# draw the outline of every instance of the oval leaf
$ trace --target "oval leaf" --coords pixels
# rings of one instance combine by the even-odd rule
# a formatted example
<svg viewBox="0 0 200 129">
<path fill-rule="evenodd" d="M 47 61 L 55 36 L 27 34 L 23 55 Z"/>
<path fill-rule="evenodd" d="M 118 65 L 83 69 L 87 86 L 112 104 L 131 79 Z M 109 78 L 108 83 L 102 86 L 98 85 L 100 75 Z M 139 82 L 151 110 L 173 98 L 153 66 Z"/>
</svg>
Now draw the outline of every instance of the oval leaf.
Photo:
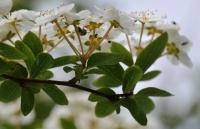
<svg viewBox="0 0 200 129">
<path fill-rule="evenodd" d="M 5 73 L 11 76 L 25 78 L 28 76 L 28 73 L 26 68 L 20 64 L 18 64 L 14 62 L 10 62 L 8 63 L 12 66 L 10 70 L 11 71 L 6 72 L 8 73 Z"/>
<path fill-rule="evenodd" d="M 66 66 L 62 69 L 67 73 L 68 73 L 74 70 L 73 68 Z"/>
<path fill-rule="evenodd" d="M 87 64 L 88 66 L 89 67 L 99 66 L 106 65 L 113 65 L 118 63 L 122 61 L 123 61 L 124 58 L 121 56 L 116 54 L 110 53 L 97 53 L 93 54 L 89 59 Z"/>
<path fill-rule="evenodd" d="M 0 101 L 8 103 L 6 102 L 10 102 L 15 100 L 19 97 L 21 93 L 21 89 L 19 84 L 15 82 L 10 80 L 7 80 L 3 82 L 0 87 Z"/>
<path fill-rule="evenodd" d="M 12 67 L 12 65 L 5 61 L 1 59 L 0 60 L 0 75 L 5 73 L 9 71 Z"/>
<path fill-rule="evenodd" d="M 97 117 L 105 117 L 113 113 L 116 109 L 116 108 L 110 101 L 106 101 L 104 102 L 98 102 L 96 105 L 95 109 L 95 113 Z"/>
<path fill-rule="evenodd" d="M 157 88 L 151 87 L 143 89 L 137 93 L 137 95 L 144 96 L 150 96 L 165 97 L 172 96 L 172 94 L 168 92 Z"/>
<path fill-rule="evenodd" d="M 131 114 L 135 119 L 136 121 L 142 125 L 147 125 L 147 118 L 145 113 L 144 112 L 134 99 L 129 98 L 125 98 L 127 99 L 124 99 L 121 101 L 122 105 L 123 106 L 128 109 Z"/>
<path fill-rule="evenodd" d="M 60 105 L 68 105 L 68 101 L 64 93 L 58 88 L 54 85 L 45 85 L 43 88 L 43 90 L 47 93 L 49 97 L 51 97 L 54 102 Z"/>
<path fill-rule="evenodd" d="M 21 59 L 26 59 L 27 58 L 26 55 L 25 55 L 21 52 L 15 48 L 11 46 L 0 42 L 0 55 L 6 58 L 11 59 L 18 59 L 16 60 Z"/>
<path fill-rule="evenodd" d="M 77 62 L 78 60 L 79 62 L 79 58 L 76 56 L 65 56 L 61 57 L 54 59 L 54 63 L 53 67 L 57 67 L 64 66 L 70 64 L 76 64 Z"/>
<path fill-rule="evenodd" d="M 141 67 L 144 73 L 158 58 L 159 58 L 164 50 L 168 40 L 168 34 L 166 33 L 164 33 L 152 42 L 141 52 L 137 58 L 137 59 L 135 64 Z"/>
<path fill-rule="evenodd" d="M 150 113 L 155 107 L 154 103 L 153 102 L 149 97 L 143 96 L 136 96 L 135 100 L 136 100 L 138 104 L 145 113 Z"/>
<path fill-rule="evenodd" d="M 43 52 L 43 48 L 42 43 L 38 37 L 37 38 L 37 34 L 36 36 L 33 32 L 28 32 L 24 37 L 23 42 L 31 49 L 35 56 L 36 56 L 41 53 Z"/>
<path fill-rule="evenodd" d="M 89 101 L 94 102 L 101 102 L 110 101 L 106 98 L 95 94 L 90 94 L 89 98 L 88 99 Z M 111 95 L 115 95 L 115 93 L 112 89 L 106 88 L 102 88 L 97 91 L 99 91 L 106 94 Z"/>
<path fill-rule="evenodd" d="M 133 65 L 133 59 L 131 53 L 122 45 L 120 43 L 112 42 L 111 50 L 112 52 L 113 53 L 121 55 L 125 58 L 124 59 L 122 62 L 129 66 Z"/>
<path fill-rule="evenodd" d="M 27 116 L 32 110 L 34 106 L 34 95 L 30 90 L 26 88 L 22 88 L 21 99 L 21 110 L 24 116 Z"/>
<path fill-rule="evenodd" d="M 123 92 L 125 93 L 132 92 L 134 89 L 138 81 L 142 78 L 143 74 L 143 72 L 140 67 L 135 66 L 131 66 L 133 67 L 130 67 L 126 70 L 124 74 L 123 85 Z"/>
<path fill-rule="evenodd" d="M 77 128 L 73 119 L 69 119 L 61 118 L 60 122 L 62 129 L 77 129 Z"/>
<path fill-rule="evenodd" d="M 35 61 L 35 57 L 33 53 L 29 47 L 24 43 L 20 41 L 18 41 L 15 43 L 15 47 L 24 54 L 29 58 L 26 58 L 25 60 L 26 64 L 29 70 L 31 70 L 32 67 Z"/>
<path fill-rule="evenodd" d="M 46 53 L 43 53 L 39 55 L 38 56 L 36 59 L 36 61 L 31 71 L 31 78 L 35 78 L 37 76 L 41 73 L 45 71 L 53 66 L 54 61 L 52 56 Z"/>
<path fill-rule="evenodd" d="M 108 76 L 101 76 L 101 77 L 94 81 L 93 84 L 94 85 L 98 87 L 104 88 L 108 88 L 117 87 L 120 85 L 121 85 L 121 81 L 119 81 Z"/>
<path fill-rule="evenodd" d="M 147 81 L 152 79 L 158 76 L 161 72 L 159 71 L 150 71 L 152 72 L 145 73 L 140 81 Z"/>
<path fill-rule="evenodd" d="M 114 65 L 110 65 L 98 66 L 99 69 L 104 72 L 104 74 L 108 76 L 114 80 L 116 80 L 122 82 L 123 78 L 124 70 L 120 64 L 116 64 Z"/>
</svg>

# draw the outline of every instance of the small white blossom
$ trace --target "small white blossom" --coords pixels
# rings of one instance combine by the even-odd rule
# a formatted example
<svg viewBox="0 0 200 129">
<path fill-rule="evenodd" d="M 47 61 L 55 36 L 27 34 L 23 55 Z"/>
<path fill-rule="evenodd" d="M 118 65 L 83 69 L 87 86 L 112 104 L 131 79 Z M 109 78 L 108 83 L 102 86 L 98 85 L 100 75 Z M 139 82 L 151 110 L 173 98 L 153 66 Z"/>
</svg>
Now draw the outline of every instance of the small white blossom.
<svg viewBox="0 0 200 129">
<path fill-rule="evenodd" d="M 104 10 L 103 17 L 105 21 L 109 21 L 110 22 L 115 21 L 119 23 L 121 31 L 122 31 L 127 34 L 130 35 L 133 33 L 134 27 L 134 22 L 132 18 L 127 14 L 124 12 L 118 10 L 114 8 L 111 8 Z"/>
<path fill-rule="evenodd" d="M 14 31 L 11 27 L 6 21 L 7 20 L 1 19 L 0 22 L 0 41 L 6 40 L 7 36 L 9 33 L 9 32 L 13 32 Z"/>
<path fill-rule="evenodd" d="M 82 19 L 87 19 L 91 14 L 92 13 L 88 10 L 83 10 L 77 13 L 67 12 L 62 16 L 66 17 L 66 19 L 67 23 L 71 24 L 72 23 L 75 21 L 84 20 Z"/>
<path fill-rule="evenodd" d="M 168 30 L 167 33 L 168 31 L 169 38 L 167 46 L 167 51 L 168 59 L 172 62 L 170 63 L 177 64 L 178 64 L 179 61 L 185 65 L 189 67 L 192 67 L 192 62 L 187 53 L 190 49 L 192 45 L 192 43 L 184 36 L 179 34 L 177 31 L 173 30 Z"/>
<path fill-rule="evenodd" d="M 13 4 L 12 0 L 0 0 L 0 17 L 6 15 L 10 12 L 11 9 Z"/>
<path fill-rule="evenodd" d="M 22 31 L 27 32 L 31 30 L 35 25 L 34 21 L 38 15 L 38 13 L 33 11 L 25 10 L 18 10 L 20 11 L 16 11 L 8 15 L 1 19 L 1 25 L 0 23 L 1 28 L 2 29 L 0 30 L 5 32 L 5 29 L 7 29 L 6 31 L 8 32 L 13 31 L 11 32 L 16 33 L 17 30 L 19 34 L 21 30 Z"/>
<path fill-rule="evenodd" d="M 166 17 L 166 15 L 157 14 L 159 13 L 156 11 L 152 11 L 149 10 L 145 11 L 139 11 L 133 12 L 131 13 L 131 17 L 132 17 L 137 21 L 139 21 L 143 23 L 155 23 L 163 21 Z"/>
<path fill-rule="evenodd" d="M 44 25 L 53 21 L 59 18 L 68 12 L 69 12 L 74 8 L 74 4 L 70 4 L 68 5 L 64 5 L 55 9 L 49 11 L 45 11 L 41 13 L 39 17 L 36 19 L 36 23 L 39 25 Z"/>
</svg>

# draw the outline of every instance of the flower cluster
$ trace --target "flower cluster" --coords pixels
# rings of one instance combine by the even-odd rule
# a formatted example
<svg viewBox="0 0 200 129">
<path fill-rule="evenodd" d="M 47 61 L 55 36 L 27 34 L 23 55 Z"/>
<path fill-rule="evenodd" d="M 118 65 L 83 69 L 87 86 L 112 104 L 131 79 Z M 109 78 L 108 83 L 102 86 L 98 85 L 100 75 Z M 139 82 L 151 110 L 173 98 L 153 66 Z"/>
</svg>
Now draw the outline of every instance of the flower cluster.
<svg viewBox="0 0 200 129">
<path fill-rule="evenodd" d="M 97 117 L 105 117 L 115 112 L 119 114 L 122 107 L 126 108 L 138 123 L 146 126 L 147 120 L 146 114 L 152 111 L 154 107 L 154 103 L 150 97 L 165 97 L 173 95 L 166 91 L 153 87 L 144 88 L 135 93 L 135 87 L 142 81 L 148 81 L 158 76 L 161 72 L 157 70 L 150 71 L 149 68 L 159 59 L 166 55 L 174 65 L 180 62 L 191 68 L 192 63 L 187 53 L 191 46 L 191 42 L 184 36 L 179 33 L 180 29 L 176 22 L 169 23 L 165 23 L 166 16 L 160 15 L 155 11 L 145 11 L 128 13 L 114 8 L 110 8 L 102 10 L 98 8 L 93 13 L 89 10 L 83 10 L 79 12 L 74 11 L 74 4 L 62 5 L 54 9 L 39 12 L 30 10 L 21 10 L 10 12 L 12 5 L 12 0 L 0 0 L 0 76 L 1 80 L 0 87 L 0 101 L 5 102 L 12 102 L 21 96 L 21 112 L 26 116 L 33 110 L 35 102 L 35 94 L 39 94 L 42 89 L 56 104 L 63 105 L 68 105 L 68 100 L 65 94 L 57 86 L 57 85 L 70 87 L 91 93 L 88 100 L 96 103 L 95 112 Z M 65 73 L 74 72 L 74 77 L 65 81 L 51 80 L 55 74 L 50 70 L 57 67 L 62 68 Z M 64 47 L 65 43 L 73 53 L 54 58 L 51 52 L 60 46 Z M 93 83 L 97 90 L 81 85 L 82 80 L 88 79 L 89 75 L 100 75 Z M 121 87 L 121 93 L 116 93 L 114 88 Z M 124 38 L 126 43 L 124 45 Z"/>
<path fill-rule="evenodd" d="M 12 43 L 21 38 L 29 31 L 33 32 L 40 37 L 45 47 L 45 50 L 49 52 L 59 45 L 67 42 L 74 52 L 77 55 L 87 59 L 95 50 L 100 50 L 100 48 L 104 46 L 109 47 L 109 42 L 114 41 L 119 37 L 124 34 L 129 45 L 130 51 L 135 54 L 132 56 L 137 56 L 143 49 L 146 46 L 153 40 L 159 36 L 162 32 L 167 32 L 169 36 L 169 40 L 165 51 L 166 52 L 162 54 L 167 56 L 174 65 L 180 62 L 187 66 L 191 67 L 192 65 L 191 61 L 187 54 L 192 44 L 186 37 L 180 34 L 180 29 L 176 22 L 168 23 L 163 22 L 167 16 L 160 15 L 155 11 L 149 11 L 151 10 L 144 11 L 127 13 L 119 10 L 115 8 L 110 8 L 103 10 L 96 8 L 96 12 L 94 14 L 88 10 L 84 10 L 77 13 L 73 11 L 74 4 L 66 5 L 62 5 L 58 8 L 39 12 L 27 10 L 20 10 L 9 13 L 12 6 L 11 0 L 7 0 L 6 2 L 2 1 L 0 5 L 1 10 L 0 15 L 1 16 L 0 23 L 0 41 L 8 41 L 12 42 Z"/>
</svg>

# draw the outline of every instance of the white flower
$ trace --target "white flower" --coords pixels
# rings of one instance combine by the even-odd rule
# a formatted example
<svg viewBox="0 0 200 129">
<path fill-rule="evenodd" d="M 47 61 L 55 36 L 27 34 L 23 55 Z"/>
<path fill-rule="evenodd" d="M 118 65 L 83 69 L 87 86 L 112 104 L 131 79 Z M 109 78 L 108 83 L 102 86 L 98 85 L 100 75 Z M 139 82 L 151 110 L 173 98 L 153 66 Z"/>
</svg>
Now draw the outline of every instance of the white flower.
<svg viewBox="0 0 200 129">
<path fill-rule="evenodd" d="M 192 43 L 184 36 L 179 34 L 177 31 L 173 30 L 168 30 L 167 33 L 168 31 L 169 38 L 167 46 L 167 51 L 168 59 L 172 62 L 170 63 L 177 64 L 179 63 L 179 61 L 185 65 L 189 67 L 192 67 L 192 62 L 187 53 L 190 49 L 192 45 Z"/>
<path fill-rule="evenodd" d="M 0 0 L 0 17 L 6 15 L 10 12 L 11 9 L 13 4 L 12 0 Z"/>
<path fill-rule="evenodd" d="M 39 12 L 31 11 L 23 9 L 23 10 L 16 11 L 12 13 L 11 14 L 11 15 L 7 18 L 9 23 L 15 22 L 16 26 L 20 28 L 17 29 L 28 31 L 35 26 L 35 22 L 34 22 L 39 15 Z"/>
<path fill-rule="evenodd" d="M 132 18 L 127 14 L 124 12 L 118 10 L 114 8 L 110 8 L 103 11 L 103 17 L 105 21 L 114 22 L 112 21 L 117 22 L 118 22 L 118 23 L 120 26 L 121 31 L 122 31 L 127 34 L 130 35 L 133 33 L 134 27 L 134 22 Z"/>
<path fill-rule="evenodd" d="M 10 25 L 5 21 L 7 20 L 1 19 L 0 22 L 0 41 L 2 41 L 6 40 L 7 36 L 9 33 L 9 32 L 13 32 L 13 30 Z"/>
<path fill-rule="evenodd" d="M 131 13 L 131 17 L 132 17 L 137 21 L 139 21 L 143 23 L 154 23 L 163 21 L 166 17 L 166 15 L 157 14 L 159 13 L 156 11 L 152 11 L 149 10 L 145 11 L 139 11 L 133 12 Z"/>
<path fill-rule="evenodd" d="M 32 11 L 26 10 L 19 10 L 17 11 L 16 11 L 7 15 L 0 19 L 0 41 L 4 40 L 8 40 L 8 38 L 11 38 L 15 35 L 13 34 L 18 34 L 18 38 L 20 37 L 21 39 L 22 35 L 29 31 L 34 27 L 35 27 L 35 23 L 34 22 L 36 18 L 39 14 L 40 13 Z M 9 37 L 8 35 L 9 33 Z M 17 38 L 16 40 L 18 40 Z"/>
<path fill-rule="evenodd" d="M 81 20 L 86 19 L 91 15 L 91 12 L 88 10 L 83 10 L 77 13 L 67 12 L 62 16 L 66 17 L 67 23 L 69 24 L 73 23 L 73 21 Z"/>
<path fill-rule="evenodd" d="M 34 21 L 39 15 L 39 12 L 32 11 L 24 9 L 21 10 L 17 11 L 16 11 L 12 13 L 11 18 L 15 19 L 24 20 Z"/>
<path fill-rule="evenodd" d="M 36 19 L 36 23 L 39 25 L 44 25 L 53 21 L 59 18 L 68 12 L 69 12 L 74 8 L 74 4 L 70 4 L 68 5 L 64 5 L 55 9 L 48 11 L 42 12 L 40 16 Z"/>
<path fill-rule="evenodd" d="M 170 35 L 171 33 L 172 35 L 172 32 L 176 33 L 181 30 L 180 29 L 180 28 L 178 24 L 174 21 L 170 22 L 172 23 L 167 23 L 163 24 L 165 23 L 157 24 L 155 26 L 157 29 L 167 31 L 173 30 L 175 31 L 171 31 Z"/>
</svg>

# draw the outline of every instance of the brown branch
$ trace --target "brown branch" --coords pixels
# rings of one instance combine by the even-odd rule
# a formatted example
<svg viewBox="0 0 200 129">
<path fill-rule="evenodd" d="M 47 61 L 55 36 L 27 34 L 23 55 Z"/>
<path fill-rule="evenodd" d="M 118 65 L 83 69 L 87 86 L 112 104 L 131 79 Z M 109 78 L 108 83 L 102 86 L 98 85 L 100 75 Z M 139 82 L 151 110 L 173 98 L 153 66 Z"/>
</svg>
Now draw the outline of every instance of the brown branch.
<svg viewBox="0 0 200 129">
<path fill-rule="evenodd" d="M 65 81 L 49 80 L 41 80 L 33 79 L 19 78 L 4 74 L 2 75 L 0 75 L 0 77 L 7 79 L 13 80 L 17 82 L 22 82 L 22 83 L 26 82 L 33 83 L 51 84 L 59 85 L 69 87 L 74 88 L 85 91 L 104 97 L 112 101 L 117 100 L 122 97 L 128 97 L 134 94 L 132 93 L 123 94 L 109 95 L 108 94 L 95 90 L 79 85 L 75 84 L 73 79 L 69 81 Z"/>
</svg>

